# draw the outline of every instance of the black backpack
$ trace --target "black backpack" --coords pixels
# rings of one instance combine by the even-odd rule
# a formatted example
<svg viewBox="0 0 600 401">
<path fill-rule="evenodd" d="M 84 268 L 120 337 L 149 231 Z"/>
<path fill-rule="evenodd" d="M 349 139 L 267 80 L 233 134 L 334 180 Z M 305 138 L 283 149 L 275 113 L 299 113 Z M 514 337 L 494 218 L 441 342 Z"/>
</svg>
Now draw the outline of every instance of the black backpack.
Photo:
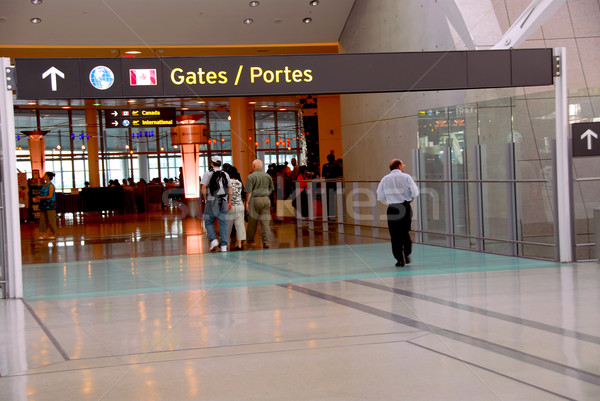
<svg viewBox="0 0 600 401">
<path fill-rule="evenodd" d="M 216 198 L 222 198 L 228 195 L 227 187 L 228 189 L 228 181 L 226 175 L 223 171 L 219 170 L 215 170 L 212 175 L 210 179 L 208 187 L 210 195 Z"/>
</svg>

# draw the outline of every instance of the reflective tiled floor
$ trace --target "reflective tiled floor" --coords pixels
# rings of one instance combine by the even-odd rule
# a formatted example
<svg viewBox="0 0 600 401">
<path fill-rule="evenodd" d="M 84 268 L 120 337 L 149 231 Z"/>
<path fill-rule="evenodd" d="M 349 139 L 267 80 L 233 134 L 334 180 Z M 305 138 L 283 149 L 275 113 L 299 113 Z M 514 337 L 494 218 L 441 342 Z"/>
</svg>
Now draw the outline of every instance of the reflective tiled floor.
<svg viewBox="0 0 600 401">
<path fill-rule="evenodd" d="M 204 252 L 208 244 L 197 221 L 158 214 L 130 217 L 138 222 L 123 222 L 119 216 L 88 223 L 85 228 L 65 221 L 58 242 L 51 244 L 35 240 L 27 227 L 23 228 L 25 299 L 0 302 L 0 400 L 462 400 L 600 400 L 600 264 L 569 265 L 416 245 L 412 263 L 402 270 L 394 267 L 388 242 L 365 237 L 296 229 L 291 223 L 275 224 L 274 249 L 211 254 Z"/>
</svg>

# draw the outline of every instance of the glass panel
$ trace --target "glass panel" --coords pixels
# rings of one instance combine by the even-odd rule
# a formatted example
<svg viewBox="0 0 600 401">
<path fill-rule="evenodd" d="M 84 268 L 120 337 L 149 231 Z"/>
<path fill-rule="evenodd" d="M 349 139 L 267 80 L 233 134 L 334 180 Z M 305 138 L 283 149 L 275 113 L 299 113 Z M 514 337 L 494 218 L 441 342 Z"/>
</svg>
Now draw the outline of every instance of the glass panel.
<svg viewBox="0 0 600 401">
<path fill-rule="evenodd" d="M 541 93 L 533 99 L 519 97 L 515 99 L 516 108 L 515 113 L 515 128 L 514 132 L 515 142 L 518 143 L 517 152 L 516 179 L 539 179 L 548 181 L 540 183 L 527 183 L 517 184 L 517 211 L 520 239 L 527 241 L 554 244 L 554 198 L 552 184 L 552 144 L 556 133 L 554 113 L 555 109 L 554 92 Z M 520 254 L 524 256 L 548 258 L 553 260 L 555 251 L 553 246 L 549 247 L 533 245 L 521 245 Z"/>
<path fill-rule="evenodd" d="M 270 111 L 266 112 L 255 112 L 255 122 L 256 142 L 258 142 L 257 150 L 268 150 L 276 148 L 277 140 L 276 130 L 275 113 Z M 270 163 L 265 160 L 265 165 Z"/>
<path fill-rule="evenodd" d="M 210 111 L 208 116 L 209 126 L 209 133 L 211 141 L 210 146 L 211 153 L 223 154 L 225 152 L 231 153 L 231 131 L 229 117 L 229 112 Z"/>
<path fill-rule="evenodd" d="M 17 155 L 19 155 L 19 149 L 27 150 L 26 154 L 28 155 L 28 137 L 21 131 L 37 130 L 38 128 L 37 123 L 36 110 L 24 109 L 26 110 L 21 110 L 17 113 L 15 113 L 15 129 L 16 137 Z M 31 169 L 26 170 L 30 172 Z"/>
<path fill-rule="evenodd" d="M 80 188 L 84 187 L 84 182 L 89 180 L 87 169 L 87 159 L 80 158 L 74 160 L 75 183 L 74 188 Z"/>
<path fill-rule="evenodd" d="M 479 103 L 479 140 L 482 147 L 482 178 L 492 180 L 507 179 L 507 149 L 506 144 L 512 142 L 512 120 L 513 108 L 511 99 L 500 99 L 493 101 Z M 507 183 L 483 183 L 482 188 L 483 222 L 484 237 L 503 239 L 508 239 L 509 215 L 507 197 Z M 508 243 L 490 240 L 485 240 L 485 250 L 497 253 L 508 253 L 510 249 Z"/>
<path fill-rule="evenodd" d="M 468 178 L 466 161 L 466 130 L 465 107 L 450 107 L 448 110 L 449 120 L 448 124 L 449 128 L 449 140 L 448 144 L 451 154 L 451 166 L 450 178 L 454 180 L 465 180 Z M 465 183 L 452 183 L 453 210 L 453 230 L 455 234 L 466 235 L 470 233 L 468 221 L 468 208 L 464 207 L 468 204 L 469 185 Z M 456 247 L 468 249 L 471 243 L 468 238 L 460 237 L 455 237 L 454 242 Z"/>
<path fill-rule="evenodd" d="M 449 143 L 449 125 L 447 108 L 440 108 L 419 112 L 419 126 L 420 130 L 419 141 L 422 152 L 420 179 L 424 181 L 444 179 L 444 152 Z M 426 182 L 421 185 L 421 194 L 420 198 L 422 218 L 422 227 L 424 231 L 446 233 L 445 200 L 445 188 L 443 182 Z M 446 245 L 446 236 L 424 233 L 423 240 L 427 243 Z"/>
<path fill-rule="evenodd" d="M 265 111 L 255 111 L 255 128 L 257 148 L 257 157 L 263 159 L 266 165 L 272 164 L 279 165 L 285 165 L 286 161 L 291 167 L 291 158 L 299 159 L 304 146 L 304 138 L 299 131 L 297 113 L 294 111 Z"/>
<path fill-rule="evenodd" d="M 74 188 L 73 175 L 73 170 L 72 161 L 69 154 L 65 159 L 61 160 L 61 177 L 55 177 L 55 182 L 60 180 L 61 184 L 61 188 L 65 189 L 68 188 Z"/>
</svg>

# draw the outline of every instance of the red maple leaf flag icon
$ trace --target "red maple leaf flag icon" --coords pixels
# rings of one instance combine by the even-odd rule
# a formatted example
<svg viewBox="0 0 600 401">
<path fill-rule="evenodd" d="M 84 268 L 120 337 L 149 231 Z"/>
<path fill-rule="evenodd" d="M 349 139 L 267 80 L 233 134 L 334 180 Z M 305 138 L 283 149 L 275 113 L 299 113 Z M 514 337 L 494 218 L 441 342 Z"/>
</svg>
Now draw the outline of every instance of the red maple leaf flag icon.
<svg viewBox="0 0 600 401">
<path fill-rule="evenodd" d="M 142 86 L 157 85 L 156 73 L 156 69 L 130 69 L 130 85 L 135 86 Z"/>
</svg>

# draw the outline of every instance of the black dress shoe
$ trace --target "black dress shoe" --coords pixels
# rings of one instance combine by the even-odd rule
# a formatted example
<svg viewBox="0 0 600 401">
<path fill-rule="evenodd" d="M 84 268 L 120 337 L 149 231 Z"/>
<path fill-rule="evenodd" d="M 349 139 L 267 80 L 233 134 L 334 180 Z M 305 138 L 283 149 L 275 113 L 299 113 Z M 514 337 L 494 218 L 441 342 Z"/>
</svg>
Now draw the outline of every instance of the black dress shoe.
<svg viewBox="0 0 600 401">
<path fill-rule="evenodd" d="M 403 261 L 399 261 L 394 265 L 397 267 L 403 267 L 405 266 L 405 262 Z"/>
<path fill-rule="evenodd" d="M 411 262 L 411 260 L 409 256 L 405 256 L 406 264 L 410 264 Z"/>
</svg>

